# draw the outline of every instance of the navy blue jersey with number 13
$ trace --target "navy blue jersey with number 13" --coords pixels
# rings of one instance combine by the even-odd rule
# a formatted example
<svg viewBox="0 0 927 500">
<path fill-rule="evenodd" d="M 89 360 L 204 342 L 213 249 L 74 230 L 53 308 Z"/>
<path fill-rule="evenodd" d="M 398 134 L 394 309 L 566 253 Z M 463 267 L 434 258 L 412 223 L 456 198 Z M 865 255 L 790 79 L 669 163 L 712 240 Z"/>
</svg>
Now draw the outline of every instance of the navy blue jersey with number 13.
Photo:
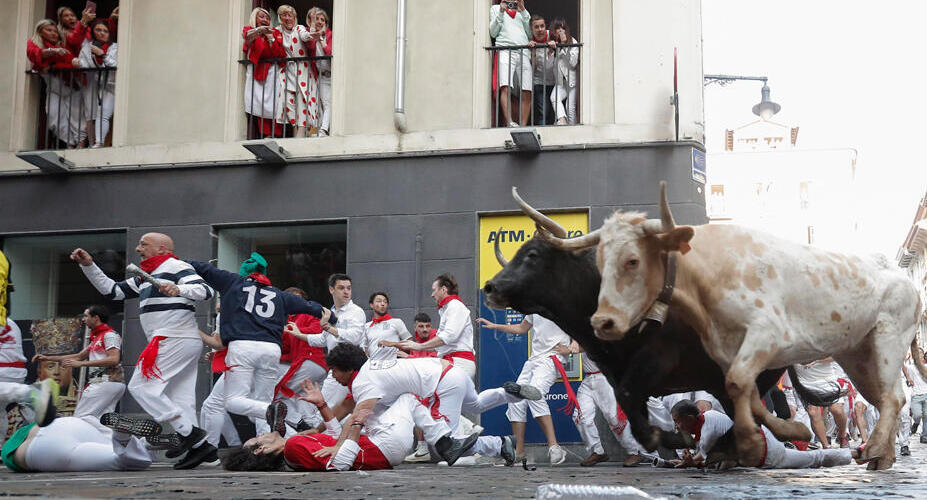
<svg viewBox="0 0 927 500">
<path fill-rule="evenodd" d="M 272 286 L 262 284 L 249 277 L 218 269 L 207 263 L 195 261 L 189 261 L 197 273 L 211 286 L 220 293 L 222 320 L 220 324 L 220 338 L 226 346 L 233 340 L 247 340 L 271 342 L 281 344 L 282 333 L 287 321 L 287 316 L 295 314 L 309 314 L 318 318 L 322 317 L 322 307 L 319 303 L 306 300 L 296 295 L 284 292 Z M 338 320 L 333 313 L 328 323 L 334 325 Z"/>
</svg>

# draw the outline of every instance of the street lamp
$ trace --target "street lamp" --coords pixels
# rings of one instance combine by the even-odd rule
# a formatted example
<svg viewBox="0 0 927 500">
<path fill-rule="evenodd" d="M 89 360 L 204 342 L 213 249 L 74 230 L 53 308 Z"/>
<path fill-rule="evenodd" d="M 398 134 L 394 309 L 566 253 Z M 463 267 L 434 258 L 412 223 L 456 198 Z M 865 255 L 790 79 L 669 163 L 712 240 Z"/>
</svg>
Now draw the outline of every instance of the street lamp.
<svg viewBox="0 0 927 500">
<path fill-rule="evenodd" d="M 714 83 L 724 86 L 734 81 L 743 80 L 762 81 L 763 85 L 761 92 L 761 101 L 752 107 L 752 113 L 767 121 L 781 110 L 781 105 L 770 100 L 770 90 L 767 84 L 768 77 L 762 76 L 719 75 L 714 75 L 704 74 L 704 86 Z"/>
</svg>

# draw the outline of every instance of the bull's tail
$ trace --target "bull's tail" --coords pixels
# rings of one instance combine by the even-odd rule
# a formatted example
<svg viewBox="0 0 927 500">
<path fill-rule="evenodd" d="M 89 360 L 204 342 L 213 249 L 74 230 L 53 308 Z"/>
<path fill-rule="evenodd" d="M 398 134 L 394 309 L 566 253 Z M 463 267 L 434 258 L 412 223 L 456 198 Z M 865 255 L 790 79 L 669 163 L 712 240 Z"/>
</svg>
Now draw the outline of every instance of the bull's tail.
<svg viewBox="0 0 927 500">
<path fill-rule="evenodd" d="M 917 343 L 917 337 L 915 336 L 911 343 L 911 354 L 918 371 L 923 378 L 927 380 L 927 367 L 924 362 L 923 355 L 919 353 L 919 347 Z"/>
<path fill-rule="evenodd" d="M 802 384 L 793 365 L 790 365 L 787 369 L 794 389 L 805 406 L 812 405 L 814 406 L 827 407 L 833 404 L 842 397 L 847 394 L 849 387 L 844 388 L 837 384 L 825 384 L 815 387 L 809 387 Z"/>
</svg>

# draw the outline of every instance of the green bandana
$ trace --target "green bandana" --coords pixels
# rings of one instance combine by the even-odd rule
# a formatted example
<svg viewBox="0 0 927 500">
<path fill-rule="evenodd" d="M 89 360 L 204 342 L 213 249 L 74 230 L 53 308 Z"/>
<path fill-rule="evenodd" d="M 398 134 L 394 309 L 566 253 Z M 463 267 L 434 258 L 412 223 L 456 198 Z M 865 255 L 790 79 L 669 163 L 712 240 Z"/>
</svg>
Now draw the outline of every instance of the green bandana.
<svg viewBox="0 0 927 500">
<path fill-rule="evenodd" d="M 257 252 L 252 252 L 249 258 L 241 263 L 239 274 L 243 276 L 247 276 L 255 272 L 262 273 L 266 272 L 267 263 L 266 259 Z"/>
</svg>

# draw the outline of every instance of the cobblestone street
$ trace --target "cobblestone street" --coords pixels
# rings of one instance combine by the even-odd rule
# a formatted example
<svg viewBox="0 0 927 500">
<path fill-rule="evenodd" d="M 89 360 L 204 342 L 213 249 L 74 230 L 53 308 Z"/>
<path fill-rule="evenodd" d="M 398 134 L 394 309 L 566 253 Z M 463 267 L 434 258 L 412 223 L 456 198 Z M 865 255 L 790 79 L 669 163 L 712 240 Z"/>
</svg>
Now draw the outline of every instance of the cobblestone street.
<svg viewBox="0 0 927 500">
<path fill-rule="evenodd" d="M 855 465 L 819 470 L 769 470 L 739 469 L 723 472 L 657 469 L 652 467 L 622 468 L 615 462 L 584 469 L 575 463 L 555 467 L 539 464 L 536 471 L 525 471 L 520 467 L 482 466 L 446 468 L 435 465 L 404 465 L 389 471 L 330 473 L 233 473 L 215 468 L 202 468 L 192 471 L 175 471 L 163 462 L 144 472 L 109 473 L 15 474 L 5 470 L 0 473 L 0 496 L 18 497 L 125 498 L 322 498 L 330 499 L 391 498 L 533 498 L 538 486 L 549 483 L 612 485 L 631 485 L 657 497 L 705 499 L 724 498 L 927 498 L 927 445 L 918 444 L 916 438 L 912 440 L 912 457 L 900 457 L 893 470 L 883 472 L 867 472 L 864 467 Z"/>
</svg>

